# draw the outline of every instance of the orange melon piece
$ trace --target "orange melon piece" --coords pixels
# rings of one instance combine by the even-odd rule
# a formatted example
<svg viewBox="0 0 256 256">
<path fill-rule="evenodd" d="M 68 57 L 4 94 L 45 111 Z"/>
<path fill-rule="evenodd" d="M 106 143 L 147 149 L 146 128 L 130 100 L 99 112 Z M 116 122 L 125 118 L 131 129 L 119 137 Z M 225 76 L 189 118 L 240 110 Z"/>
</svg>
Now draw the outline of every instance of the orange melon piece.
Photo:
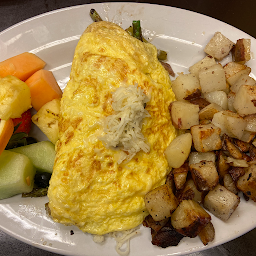
<svg viewBox="0 0 256 256">
<path fill-rule="evenodd" d="M 34 109 L 38 111 L 43 105 L 52 100 L 55 99 L 61 98 L 62 94 L 62 92 L 52 72 L 51 71 L 43 70 L 39 70 L 26 80 L 25 82 L 28 86 L 30 88 L 31 96 L 31 103 L 34 108 Z"/>
<path fill-rule="evenodd" d="M 18 78 L 23 81 L 24 81 L 29 78 L 32 74 L 41 69 L 46 65 L 46 63 L 34 54 L 27 52 L 14 56 L 4 61 L 0 62 L 0 77 L 4 77 L 10 75 L 12 75 Z"/>
<path fill-rule="evenodd" d="M 12 119 L 7 119 L 9 120 L 0 120 L 0 155 L 4 150 L 8 143 L 13 133 L 14 129 L 14 125 Z"/>
</svg>

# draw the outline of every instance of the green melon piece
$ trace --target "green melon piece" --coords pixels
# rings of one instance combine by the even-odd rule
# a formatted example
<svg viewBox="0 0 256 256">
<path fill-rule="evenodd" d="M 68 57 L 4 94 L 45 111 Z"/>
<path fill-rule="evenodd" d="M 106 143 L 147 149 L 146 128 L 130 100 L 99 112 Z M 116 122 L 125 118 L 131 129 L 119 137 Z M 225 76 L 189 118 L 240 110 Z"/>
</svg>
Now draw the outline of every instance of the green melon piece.
<svg viewBox="0 0 256 256">
<path fill-rule="evenodd" d="M 0 156 L 0 199 L 3 199 L 11 197 L 17 194 L 31 192 L 33 188 L 34 180 L 34 176 L 36 171 L 32 163 L 27 156 L 13 152 L 5 150 Z"/>
<path fill-rule="evenodd" d="M 47 172 L 52 173 L 53 169 L 54 162 L 55 156 L 55 146 L 49 141 L 43 141 L 36 143 L 16 148 L 10 150 L 10 151 L 22 154 L 27 156 L 31 161 L 38 172 Z"/>
</svg>

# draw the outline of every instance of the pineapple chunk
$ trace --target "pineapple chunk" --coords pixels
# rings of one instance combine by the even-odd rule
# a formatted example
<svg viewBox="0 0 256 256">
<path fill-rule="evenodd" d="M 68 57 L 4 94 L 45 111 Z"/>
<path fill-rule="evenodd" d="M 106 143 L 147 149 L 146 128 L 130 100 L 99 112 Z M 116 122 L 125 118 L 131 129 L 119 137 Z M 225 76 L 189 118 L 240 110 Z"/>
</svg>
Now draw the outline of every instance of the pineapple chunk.
<svg viewBox="0 0 256 256">
<path fill-rule="evenodd" d="M 29 87 L 24 82 L 17 78 L 13 76 L 7 76 L 5 77 L 0 79 L 0 119 L 7 120 L 10 118 L 17 118 L 21 117 L 21 114 L 27 110 L 32 107 L 31 104 L 31 96 Z"/>
<path fill-rule="evenodd" d="M 47 136 L 50 141 L 54 144 L 57 142 L 59 135 L 58 125 L 58 121 L 60 110 L 60 99 L 55 99 L 45 104 L 32 118 L 32 122 L 38 126 L 43 133 Z"/>
</svg>

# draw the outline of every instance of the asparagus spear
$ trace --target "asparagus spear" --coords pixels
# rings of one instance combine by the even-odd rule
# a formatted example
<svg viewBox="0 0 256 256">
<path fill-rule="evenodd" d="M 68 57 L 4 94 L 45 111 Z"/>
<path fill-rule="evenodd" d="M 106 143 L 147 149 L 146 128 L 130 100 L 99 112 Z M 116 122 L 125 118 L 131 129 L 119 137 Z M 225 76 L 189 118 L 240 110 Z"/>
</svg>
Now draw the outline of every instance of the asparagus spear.
<svg viewBox="0 0 256 256">
<path fill-rule="evenodd" d="M 139 40 L 143 41 L 142 36 L 140 22 L 140 20 L 135 21 L 135 19 L 132 24 L 133 26 L 133 36 Z"/>
<path fill-rule="evenodd" d="M 90 16 L 94 22 L 102 21 L 102 19 L 95 9 L 91 9 L 90 12 Z"/>
</svg>

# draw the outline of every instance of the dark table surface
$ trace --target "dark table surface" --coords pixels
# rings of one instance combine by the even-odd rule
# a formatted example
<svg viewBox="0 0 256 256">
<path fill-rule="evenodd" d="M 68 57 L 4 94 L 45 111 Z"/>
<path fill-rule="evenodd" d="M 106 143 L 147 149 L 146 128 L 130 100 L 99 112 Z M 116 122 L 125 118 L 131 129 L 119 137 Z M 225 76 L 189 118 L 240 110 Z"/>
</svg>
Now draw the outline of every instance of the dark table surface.
<svg viewBox="0 0 256 256">
<path fill-rule="evenodd" d="M 234 0 L 159 0 L 151 1 L 132 1 L 137 2 L 153 3 L 177 7 L 193 11 L 207 15 L 225 22 L 242 30 L 256 38 L 256 28 L 255 24 L 256 10 L 256 0 L 244 0 L 242 1 Z M 65 7 L 82 4 L 102 2 L 111 2 L 109 1 L 96 1 L 74 0 L 0 0 L 0 31 L 1 31 L 19 22 L 39 14 Z M 232 241 L 211 249 L 196 253 L 188 254 L 187 256 L 256 256 L 256 228 L 248 233 Z M 53 256 L 57 254 L 41 250 L 26 244 L 0 231 L 0 255 L 7 256 Z M 117 1 L 120 2 L 128 2 L 126 1 Z"/>
</svg>

